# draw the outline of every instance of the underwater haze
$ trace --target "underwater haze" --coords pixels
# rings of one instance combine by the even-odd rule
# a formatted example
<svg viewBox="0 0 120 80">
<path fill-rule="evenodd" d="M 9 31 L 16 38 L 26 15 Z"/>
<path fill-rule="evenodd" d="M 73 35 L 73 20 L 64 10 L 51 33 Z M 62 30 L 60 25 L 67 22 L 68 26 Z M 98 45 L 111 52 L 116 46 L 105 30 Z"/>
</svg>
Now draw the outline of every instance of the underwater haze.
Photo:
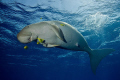
<svg viewBox="0 0 120 80">
<path fill-rule="evenodd" d="M 0 80 L 120 80 L 120 0 L 0 0 Z M 76 51 L 68 50 L 57 48 L 46 48 L 41 45 L 37 45 L 36 42 L 32 42 L 28 44 L 24 44 L 20 43 L 17 39 L 17 35 L 21 29 L 30 24 L 31 24 L 44 21 L 52 21 L 54 20 L 61 21 L 69 23 L 71 25 L 79 31 L 84 37 L 88 43 L 89 46 L 93 49 L 112 48 L 116 50 L 110 54 L 103 59 L 102 60 L 99 65 L 96 72 L 96 75 L 94 75 L 91 69 L 90 63 L 90 59 L 88 53 L 80 51 Z M 28 46 L 28 49 L 24 49 L 24 46 Z"/>
</svg>

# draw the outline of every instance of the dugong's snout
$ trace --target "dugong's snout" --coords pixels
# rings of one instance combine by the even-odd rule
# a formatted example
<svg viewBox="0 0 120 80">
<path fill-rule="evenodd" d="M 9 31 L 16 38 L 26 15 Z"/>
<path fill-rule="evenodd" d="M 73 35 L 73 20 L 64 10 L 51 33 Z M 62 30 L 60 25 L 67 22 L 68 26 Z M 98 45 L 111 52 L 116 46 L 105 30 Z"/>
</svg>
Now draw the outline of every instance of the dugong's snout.
<svg viewBox="0 0 120 80">
<path fill-rule="evenodd" d="M 32 34 L 31 33 L 27 33 L 19 32 L 17 35 L 17 39 L 22 43 L 28 43 L 32 41 Z"/>
<path fill-rule="evenodd" d="M 29 28 L 23 28 L 17 35 L 18 42 L 19 41 L 22 43 L 28 43 L 32 41 L 37 39 L 37 36 L 34 34 L 32 32 Z"/>
</svg>

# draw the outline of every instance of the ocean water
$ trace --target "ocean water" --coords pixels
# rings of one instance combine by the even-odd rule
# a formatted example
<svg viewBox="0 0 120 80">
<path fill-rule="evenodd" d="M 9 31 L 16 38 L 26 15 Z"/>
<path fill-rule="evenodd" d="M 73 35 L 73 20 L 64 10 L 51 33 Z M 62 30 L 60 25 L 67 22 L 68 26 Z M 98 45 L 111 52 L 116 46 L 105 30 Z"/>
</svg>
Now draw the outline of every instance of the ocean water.
<svg viewBox="0 0 120 80">
<path fill-rule="evenodd" d="M 66 0 L 0 0 L 0 80 L 120 80 L 120 0 Z M 110 54 L 101 61 L 97 69 L 96 74 L 96 75 L 93 74 L 90 65 L 90 61 L 89 56 L 86 52 L 78 51 L 74 51 L 56 48 L 46 48 L 41 45 L 37 45 L 34 41 L 28 44 L 23 44 L 18 41 L 16 35 L 17 37 L 18 32 L 27 25 L 39 22 L 46 21 L 53 21 L 51 20 L 63 21 L 68 23 L 75 27 L 84 37 L 88 43 L 89 46 L 93 49 L 112 48 L 116 50 Z M 27 45 L 29 49 L 25 50 L 23 47 Z"/>
</svg>

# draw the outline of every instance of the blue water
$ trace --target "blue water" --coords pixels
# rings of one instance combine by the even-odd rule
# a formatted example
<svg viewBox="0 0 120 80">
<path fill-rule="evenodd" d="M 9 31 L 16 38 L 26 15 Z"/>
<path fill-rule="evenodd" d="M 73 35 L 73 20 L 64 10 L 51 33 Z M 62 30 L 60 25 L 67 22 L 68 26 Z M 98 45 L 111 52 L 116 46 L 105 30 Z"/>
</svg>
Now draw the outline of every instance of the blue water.
<svg viewBox="0 0 120 80">
<path fill-rule="evenodd" d="M 120 80 L 120 0 L 65 0 L 1 0 L 0 3 L 0 80 Z M 77 51 L 66 50 L 57 48 L 46 48 L 41 45 L 37 45 L 35 42 L 31 42 L 31 43 L 26 45 L 29 47 L 26 51 L 24 48 L 25 44 L 23 44 L 18 41 L 16 36 L 19 31 L 27 25 L 32 24 L 38 22 L 47 21 L 51 21 L 54 20 L 63 21 L 68 23 L 75 27 L 84 37 L 88 43 L 91 48 L 93 49 L 112 48 L 116 51 L 110 54 L 102 60 L 98 67 L 95 76 L 92 72 L 90 65 L 89 55 L 85 52 Z"/>
</svg>

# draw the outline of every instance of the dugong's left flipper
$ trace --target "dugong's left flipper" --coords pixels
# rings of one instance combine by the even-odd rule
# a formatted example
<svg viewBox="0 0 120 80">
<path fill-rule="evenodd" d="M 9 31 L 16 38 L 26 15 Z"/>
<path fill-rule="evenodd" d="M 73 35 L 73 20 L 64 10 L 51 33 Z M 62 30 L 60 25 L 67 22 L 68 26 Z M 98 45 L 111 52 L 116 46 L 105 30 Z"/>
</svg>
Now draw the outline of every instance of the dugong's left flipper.
<svg viewBox="0 0 120 80">
<path fill-rule="evenodd" d="M 49 44 L 43 43 L 43 46 L 46 47 L 50 48 L 53 47 L 59 46 L 60 45 Z"/>
<path fill-rule="evenodd" d="M 51 25 L 51 29 L 54 31 L 58 38 L 59 38 L 63 41 L 66 42 L 66 40 L 65 39 L 62 31 L 58 26 L 54 24 L 55 25 L 48 23 Z"/>
</svg>

